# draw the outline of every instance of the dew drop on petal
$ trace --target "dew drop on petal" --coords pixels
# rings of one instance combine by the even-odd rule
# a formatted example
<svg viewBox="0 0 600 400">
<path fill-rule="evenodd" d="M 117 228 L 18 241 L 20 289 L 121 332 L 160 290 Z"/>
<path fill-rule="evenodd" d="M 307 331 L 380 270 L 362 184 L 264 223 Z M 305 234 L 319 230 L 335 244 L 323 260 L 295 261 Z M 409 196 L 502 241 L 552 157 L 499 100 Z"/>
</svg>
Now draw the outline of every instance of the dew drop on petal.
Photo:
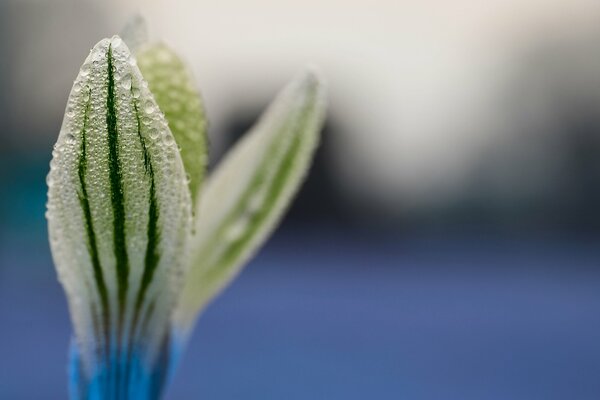
<svg viewBox="0 0 600 400">
<path fill-rule="evenodd" d="M 130 90 L 132 85 L 132 79 L 130 74 L 126 74 L 126 75 L 122 77 L 120 84 L 122 88 L 126 90 Z"/>
<path fill-rule="evenodd" d="M 171 145 L 174 141 L 174 137 L 172 135 L 168 134 L 166 134 L 163 139 L 164 143 L 167 145 Z"/>
<path fill-rule="evenodd" d="M 147 114 L 151 114 L 155 111 L 155 107 L 152 101 L 147 101 L 144 105 L 144 110 Z"/>
<path fill-rule="evenodd" d="M 149 137 L 153 140 L 154 140 L 158 139 L 159 135 L 159 131 L 155 128 L 151 128 L 149 131 Z"/>
<path fill-rule="evenodd" d="M 112 47 L 117 48 L 122 45 L 122 39 L 119 37 L 114 37 L 111 42 Z"/>
</svg>

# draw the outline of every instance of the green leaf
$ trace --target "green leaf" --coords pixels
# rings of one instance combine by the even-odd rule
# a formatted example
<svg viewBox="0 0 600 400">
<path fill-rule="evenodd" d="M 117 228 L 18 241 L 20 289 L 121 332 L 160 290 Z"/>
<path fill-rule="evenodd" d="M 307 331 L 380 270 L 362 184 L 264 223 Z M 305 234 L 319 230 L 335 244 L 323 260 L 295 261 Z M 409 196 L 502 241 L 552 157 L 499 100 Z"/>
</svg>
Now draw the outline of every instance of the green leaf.
<svg viewBox="0 0 600 400">
<path fill-rule="evenodd" d="M 118 36 L 98 42 L 83 65 L 70 94 L 61 130 L 54 150 L 47 182 L 49 186 L 47 212 L 51 249 L 59 278 L 67 294 L 83 370 L 89 380 L 103 369 L 117 376 L 123 373 L 131 359 L 131 350 L 143 352 L 135 355 L 150 368 L 157 362 L 169 332 L 171 315 L 182 283 L 191 225 L 191 201 L 182 160 L 171 132 L 127 47 Z M 114 383 L 114 377 L 104 377 Z"/>
<path fill-rule="evenodd" d="M 197 315 L 210 299 L 226 286 L 274 229 L 305 177 L 317 145 L 325 111 L 324 87 L 318 76 L 312 71 L 308 71 L 293 81 L 282 91 L 257 124 L 230 152 L 208 180 L 197 213 L 195 235 L 192 241 L 191 267 L 187 277 L 175 318 L 176 326 L 184 341 L 193 326 Z"/>
<path fill-rule="evenodd" d="M 180 149 L 183 161 L 189 180 L 189 185 L 193 203 L 195 203 L 203 180 L 207 162 L 206 120 L 201 99 L 197 91 L 191 74 L 182 61 L 173 51 L 163 44 L 156 44 L 142 47 L 136 55 L 140 69 L 166 119 Z"/>
</svg>

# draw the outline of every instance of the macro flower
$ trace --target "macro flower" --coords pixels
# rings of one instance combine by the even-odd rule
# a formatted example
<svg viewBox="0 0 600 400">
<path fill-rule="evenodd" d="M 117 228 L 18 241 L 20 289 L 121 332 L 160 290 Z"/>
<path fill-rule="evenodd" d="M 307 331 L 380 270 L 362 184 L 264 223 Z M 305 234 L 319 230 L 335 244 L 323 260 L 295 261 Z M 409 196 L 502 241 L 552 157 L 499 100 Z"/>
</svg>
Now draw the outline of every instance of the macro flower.
<svg viewBox="0 0 600 400">
<path fill-rule="evenodd" d="M 206 123 L 202 104 L 189 71 L 177 55 L 164 44 L 135 43 L 135 55 L 118 35 L 96 43 L 81 68 L 69 96 L 63 123 L 54 150 L 49 172 L 47 214 L 51 249 L 58 276 L 66 293 L 74 331 L 70 361 L 70 397 L 76 400 L 143 400 L 160 399 L 202 310 L 236 275 L 274 229 L 307 173 L 325 116 L 325 91 L 319 75 L 308 69 L 285 87 L 253 128 L 233 148 L 205 180 L 207 157 Z"/>
</svg>

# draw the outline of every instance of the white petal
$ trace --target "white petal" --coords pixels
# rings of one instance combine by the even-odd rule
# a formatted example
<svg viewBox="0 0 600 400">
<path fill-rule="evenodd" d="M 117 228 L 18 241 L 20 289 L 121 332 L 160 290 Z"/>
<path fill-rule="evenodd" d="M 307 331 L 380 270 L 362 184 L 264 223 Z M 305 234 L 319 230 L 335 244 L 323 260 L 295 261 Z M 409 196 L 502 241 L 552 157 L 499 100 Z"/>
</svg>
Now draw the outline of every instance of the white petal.
<svg viewBox="0 0 600 400">
<path fill-rule="evenodd" d="M 175 317 L 175 326 L 184 341 L 191 329 L 198 314 L 207 303 L 235 277 L 242 267 L 271 234 L 302 182 L 310 165 L 317 144 L 325 113 L 324 87 L 316 72 L 309 70 L 293 81 L 282 91 L 257 124 L 231 151 L 207 182 L 198 208 L 191 248 L 192 254 L 190 268 Z"/>
<path fill-rule="evenodd" d="M 133 369 L 152 371 L 162 357 L 169 333 L 171 313 L 181 286 L 191 221 L 191 203 L 182 161 L 172 134 L 127 47 L 119 37 L 99 41 L 84 63 L 71 91 L 64 120 L 53 154 L 48 181 L 48 221 L 52 253 L 59 276 L 67 294 L 76 337 L 82 379 L 107 388 L 106 396 L 113 396 L 116 390 L 124 390 L 125 380 L 138 379 L 131 374 Z"/>
</svg>

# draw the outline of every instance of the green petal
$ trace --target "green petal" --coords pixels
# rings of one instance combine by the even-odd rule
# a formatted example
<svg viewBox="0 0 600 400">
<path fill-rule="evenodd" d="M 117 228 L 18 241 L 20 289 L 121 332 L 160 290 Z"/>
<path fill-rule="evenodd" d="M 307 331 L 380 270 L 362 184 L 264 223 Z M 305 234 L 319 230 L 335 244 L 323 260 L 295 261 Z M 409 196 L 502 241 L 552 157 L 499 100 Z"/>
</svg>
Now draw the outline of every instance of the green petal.
<svg viewBox="0 0 600 400">
<path fill-rule="evenodd" d="M 209 300 L 226 286 L 274 229 L 305 177 L 317 145 L 325 111 L 324 87 L 317 75 L 312 71 L 308 71 L 293 81 L 282 91 L 257 124 L 231 151 L 208 180 L 199 206 L 196 210 L 196 234 L 192 240 L 191 268 L 188 274 L 176 316 L 176 327 L 184 338 L 189 334 L 197 315 Z"/>
<path fill-rule="evenodd" d="M 191 74 L 182 61 L 173 51 L 163 44 L 156 44 L 142 47 L 136 55 L 140 69 L 168 122 L 170 128 L 180 149 L 185 169 L 188 175 L 190 191 L 192 195 L 192 202 L 195 203 L 204 176 L 207 160 L 206 120 L 202 103 L 199 94 L 195 88 L 194 82 Z"/>
<path fill-rule="evenodd" d="M 129 50 L 119 37 L 100 41 L 93 49 L 83 65 L 70 94 L 62 127 L 54 149 L 48 181 L 48 209 L 47 214 L 52 252 L 59 278 L 67 294 L 84 375 L 91 380 L 102 368 L 118 375 L 120 369 L 110 367 L 110 363 L 125 364 L 128 350 L 134 346 L 140 359 L 147 365 L 152 365 L 159 356 L 169 331 L 170 319 L 182 282 L 191 224 L 191 202 L 183 164 L 173 137 Z"/>
</svg>

